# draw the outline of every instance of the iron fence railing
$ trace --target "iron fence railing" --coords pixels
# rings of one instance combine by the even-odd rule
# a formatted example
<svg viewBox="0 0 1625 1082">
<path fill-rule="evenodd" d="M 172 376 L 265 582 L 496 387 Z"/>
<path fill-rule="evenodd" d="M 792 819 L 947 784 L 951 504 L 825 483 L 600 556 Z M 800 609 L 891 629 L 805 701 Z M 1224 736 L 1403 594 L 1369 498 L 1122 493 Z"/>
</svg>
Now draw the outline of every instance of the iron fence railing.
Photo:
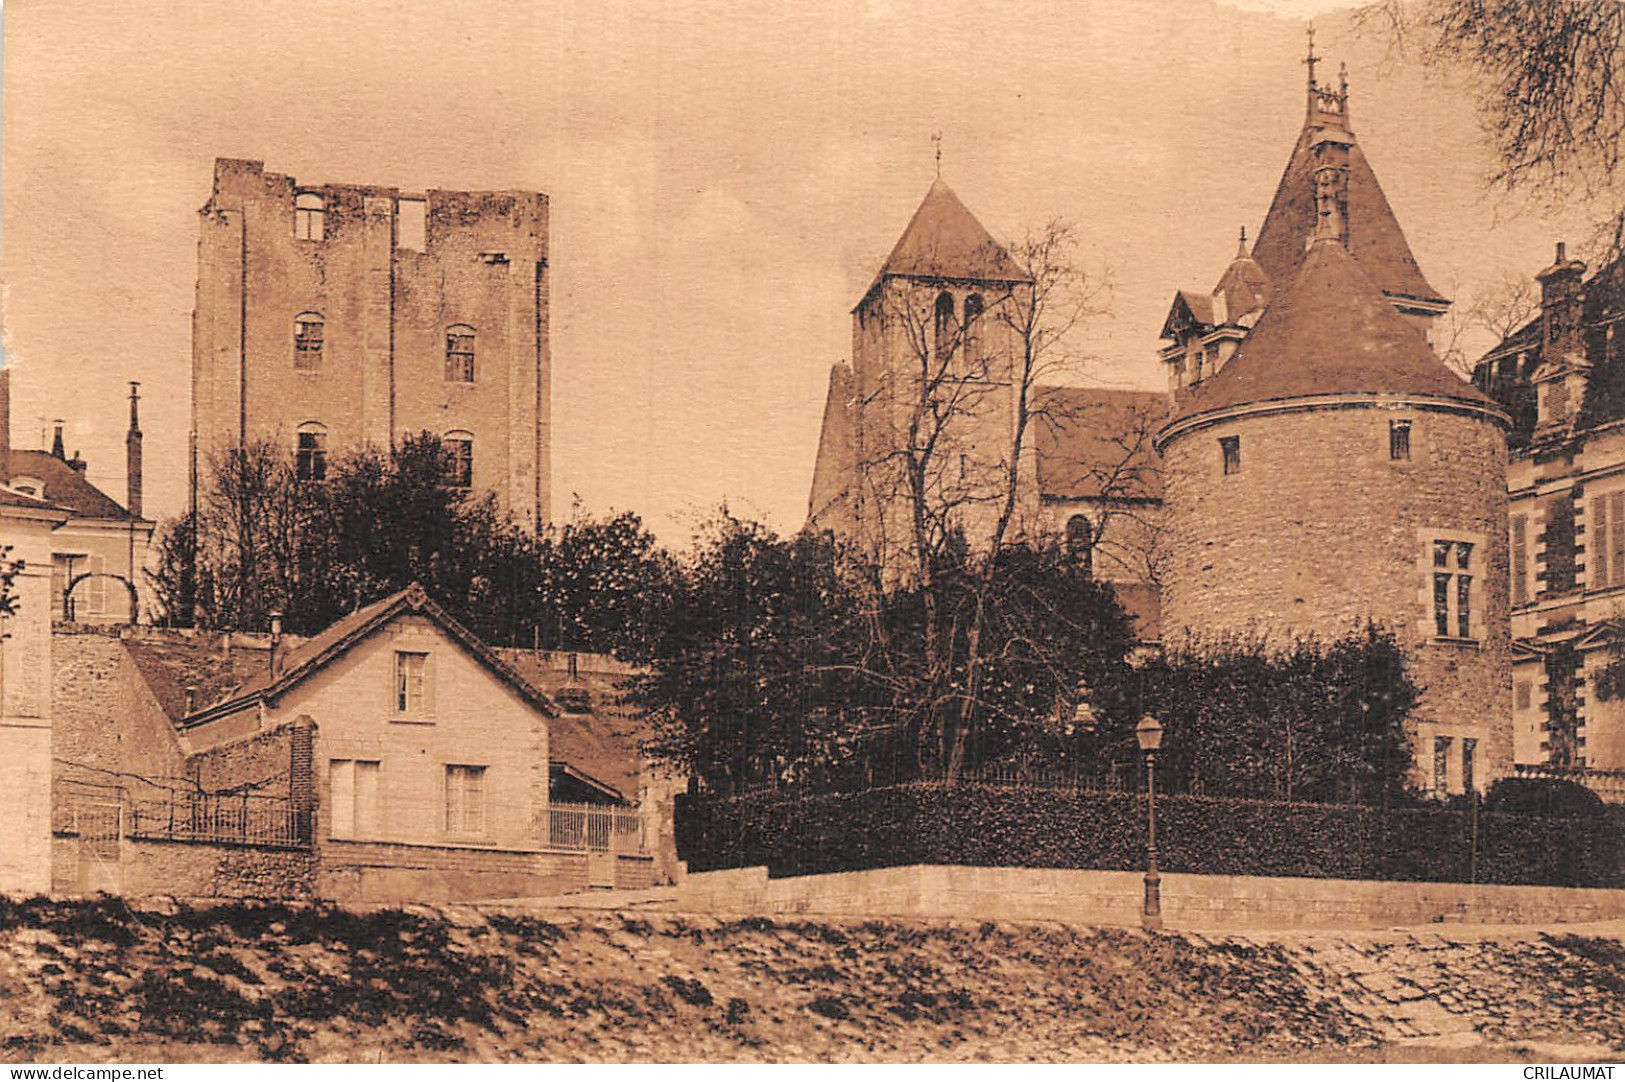
<svg viewBox="0 0 1625 1082">
<path fill-rule="evenodd" d="M 533 835 L 538 842 L 551 848 L 588 852 L 607 852 L 642 853 L 648 850 L 644 819 L 640 808 L 578 804 L 552 803 L 537 814 L 533 822 Z"/>
<path fill-rule="evenodd" d="M 1545 765 L 1518 764 L 1514 767 L 1517 776 L 1522 778 L 1569 781 L 1585 786 L 1607 803 L 1625 803 L 1625 770 L 1609 770 L 1585 767 L 1568 767 Z"/>
</svg>

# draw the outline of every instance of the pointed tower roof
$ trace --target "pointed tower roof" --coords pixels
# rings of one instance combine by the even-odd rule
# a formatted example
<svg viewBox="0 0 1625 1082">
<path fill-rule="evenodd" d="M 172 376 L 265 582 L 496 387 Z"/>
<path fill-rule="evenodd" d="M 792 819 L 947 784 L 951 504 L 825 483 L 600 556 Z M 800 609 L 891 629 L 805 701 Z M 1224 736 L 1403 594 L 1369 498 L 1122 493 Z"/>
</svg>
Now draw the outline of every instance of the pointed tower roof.
<svg viewBox="0 0 1625 1082">
<path fill-rule="evenodd" d="M 1263 268 L 1249 253 L 1244 228 L 1241 233 L 1237 256 L 1226 269 L 1214 290 L 1214 296 L 1223 300 L 1224 321 L 1234 323 L 1245 315 L 1263 307 L 1269 300 L 1270 278 Z"/>
<path fill-rule="evenodd" d="M 1430 347 L 1422 331 L 1396 311 L 1349 252 L 1335 241 L 1320 241 L 1309 250 L 1298 272 L 1278 290 L 1234 358 L 1211 380 L 1183 403 L 1176 421 L 1249 404 L 1332 395 L 1392 395 L 1440 398 L 1499 412 L 1491 400 L 1447 368 Z"/>
<path fill-rule="evenodd" d="M 941 179 L 935 179 L 896 245 L 879 270 L 865 297 L 887 276 L 901 276 L 1001 282 L 1030 282 L 1030 276 L 993 237 Z"/>
<path fill-rule="evenodd" d="M 1349 166 L 1347 216 L 1350 253 L 1385 294 L 1439 303 L 1445 300 L 1425 279 L 1377 178 L 1348 125 L 1346 80 L 1336 92 L 1316 85 L 1312 64 L 1308 89 L 1309 105 L 1305 122 L 1254 246 L 1253 255 L 1273 282 L 1289 280 L 1304 261 L 1316 224 L 1313 147 L 1322 137 L 1330 136 L 1348 144 Z"/>
</svg>

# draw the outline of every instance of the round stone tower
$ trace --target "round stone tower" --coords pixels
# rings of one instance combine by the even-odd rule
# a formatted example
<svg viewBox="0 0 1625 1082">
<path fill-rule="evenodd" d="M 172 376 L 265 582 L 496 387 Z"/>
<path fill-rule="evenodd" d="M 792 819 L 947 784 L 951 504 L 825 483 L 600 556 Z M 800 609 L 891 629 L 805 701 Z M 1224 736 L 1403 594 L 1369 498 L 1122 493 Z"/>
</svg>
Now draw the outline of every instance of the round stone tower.
<svg viewBox="0 0 1625 1082">
<path fill-rule="evenodd" d="M 1390 629 L 1409 654 L 1411 677 L 1424 688 L 1414 747 L 1423 784 L 1458 790 L 1508 771 L 1511 758 L 1505 416 L 1496 405 L 1444 366 L 1415 322 L 1400 314 L 1349 253 L 1331 178 L 1322 218 L 1300 268 L 1279 288 L 1237 353 L 1214 378 L 1178 399 L 1172 418 L 1159 434 L 1170 555 L 1162 597 L 1162 623 L 1167 641 L 1251 632 L 1279 645 L 1302 636 L 1337 638 L 1370 619 Z"/>
</svg>

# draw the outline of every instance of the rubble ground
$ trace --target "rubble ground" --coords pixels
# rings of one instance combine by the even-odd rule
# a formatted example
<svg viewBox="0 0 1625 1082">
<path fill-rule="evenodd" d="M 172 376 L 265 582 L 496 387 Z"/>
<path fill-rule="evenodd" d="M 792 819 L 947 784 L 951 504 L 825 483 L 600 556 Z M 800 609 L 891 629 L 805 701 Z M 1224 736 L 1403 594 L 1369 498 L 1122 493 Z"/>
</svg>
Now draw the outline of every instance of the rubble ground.
<svg viewBox="0 0 1625 1082">
<path fill-rule="evenodd" d="M 98 899 L 0 901 L 0 1052 L 14 1061 L 970 1061 L 1423 1061 L 1621 1058 L 1625 1044 L 1625 925 L 1490 929 L 1455 926 L 1385 933 L 1201 934 L 1037 924 L 815 919 L 735 919 L 662 913 L 450 907 L 360 908 L 298 903 Z"/>
</svg>

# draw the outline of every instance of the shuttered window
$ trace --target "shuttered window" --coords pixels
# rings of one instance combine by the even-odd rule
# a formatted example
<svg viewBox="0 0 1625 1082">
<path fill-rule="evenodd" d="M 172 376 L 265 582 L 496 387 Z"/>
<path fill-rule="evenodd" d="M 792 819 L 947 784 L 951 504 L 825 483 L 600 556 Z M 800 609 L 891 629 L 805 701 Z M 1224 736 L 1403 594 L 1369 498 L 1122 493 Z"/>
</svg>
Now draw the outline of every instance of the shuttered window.
<svg viewBox="0 0 1625 1082">
<path fill-rule="evenodd" d="M 1529 600 L 1527 517 L 1520 515 L 1511 518 L 1511 583 L 1512 601 L 1514 605 L 1526 604 Z"/>
<path fill-rule="evenodd" d="M 1592 590 L 1625 584 L 1625 490 L 1595 497 L 1590 502 L 1590 520 L 1587 525 L 1587 541 L 1588 585 Z"/>
</svg>

